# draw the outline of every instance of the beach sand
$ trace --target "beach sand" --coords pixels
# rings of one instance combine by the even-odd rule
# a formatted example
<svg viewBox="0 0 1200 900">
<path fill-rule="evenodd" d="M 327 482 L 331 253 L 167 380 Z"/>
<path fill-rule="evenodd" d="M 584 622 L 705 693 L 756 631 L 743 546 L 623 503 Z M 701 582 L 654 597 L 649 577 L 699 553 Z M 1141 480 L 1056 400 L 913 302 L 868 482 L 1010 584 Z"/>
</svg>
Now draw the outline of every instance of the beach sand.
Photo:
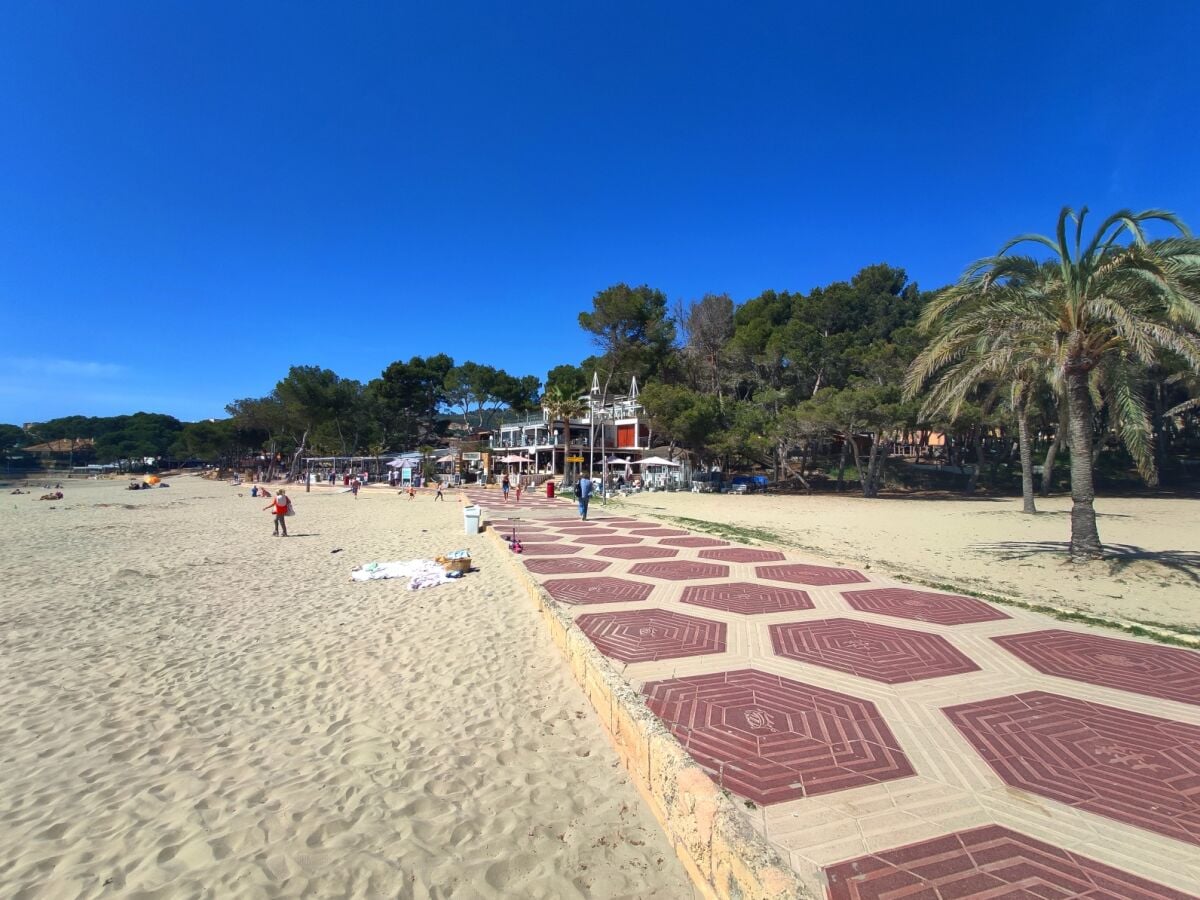
<svg viewBox="0 0 1200 900">
<path fill-rule="evenodd" d="M 65 500 L 41 503 L 29 495 L 3 496 L 4 543 L 0 612 L 0 895 L 7 897 L 377 896 L 396 897 L 692 897 L 692 888 L 504 561 L 483 536 L 463 537 L 461 507 L 423 495 L 413 502 L 381 488 L 351 495 L 295 490 L 291 538 L 273 539 L 266 504 L 243 488 L 187 476 L 162 489 L 127 493 L 122 482 L 64 482 Z M 354 564 L 434 555 L 468 546 L 480 571 L 454 583 L 412 593 L 402 581 L 350 582 Z"/>
<path fill-rule="evenodd" d="M 700 519 L 729 526 L 772 532 L 779 544 L 882 573 L 1039 603 L 1059 605 L 1091 614 L 1192 629 L 1200 626 L 1200 500 L 1163 498 L 1099 498 L 1096 503 L 1100 536 L 1112 554 L 1110 559 L 1075 565 L 1064 560 L 1069 533 L 1070 497 L 1038 498 L 1039 514 L 1023 515 L 1020 499 L 968 499 L 884 498 L 869 500 L 853 494 L 801 496 L 644 493 L 612 505 L 633 514 Z"/>
</svg>

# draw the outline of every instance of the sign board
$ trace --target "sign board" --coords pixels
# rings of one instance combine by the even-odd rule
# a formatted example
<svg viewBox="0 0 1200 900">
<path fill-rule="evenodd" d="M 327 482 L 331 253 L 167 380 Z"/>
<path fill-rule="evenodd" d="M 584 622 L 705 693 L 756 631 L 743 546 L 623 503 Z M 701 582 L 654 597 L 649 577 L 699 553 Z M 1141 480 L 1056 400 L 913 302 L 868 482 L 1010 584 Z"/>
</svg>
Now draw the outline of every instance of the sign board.
<svg viewBox="0 0 1200 900">
<path fill-rule="evenodd" d="M 463 461 L 479 461 L 482 455 L 478 452 L 463 452 L 462 457 Z"/>
<path fill-rule="evenodd" d="M 566 459 L 567 462 L 574 463 L 581 463 L 585 460 L 583 456 L 568 456 Z"/>
</svg>

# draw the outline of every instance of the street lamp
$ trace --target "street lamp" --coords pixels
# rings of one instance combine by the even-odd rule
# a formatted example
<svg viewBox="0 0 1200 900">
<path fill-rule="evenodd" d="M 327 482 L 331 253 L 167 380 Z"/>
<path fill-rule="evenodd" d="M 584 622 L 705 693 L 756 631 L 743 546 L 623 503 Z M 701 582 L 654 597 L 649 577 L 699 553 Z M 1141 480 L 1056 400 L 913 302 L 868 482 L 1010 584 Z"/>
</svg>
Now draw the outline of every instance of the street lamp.
<svg viewBox="0 0 1200 900">
<path fill-rule="evenodd" d="M 597 412 L 597 400 L 601 394 L 598 379 L 598 372 L 594 372 L 592 385 L 589 396 L 589 477 L 594 478 L 595 432 L 595 423 Z"/>
</svg>

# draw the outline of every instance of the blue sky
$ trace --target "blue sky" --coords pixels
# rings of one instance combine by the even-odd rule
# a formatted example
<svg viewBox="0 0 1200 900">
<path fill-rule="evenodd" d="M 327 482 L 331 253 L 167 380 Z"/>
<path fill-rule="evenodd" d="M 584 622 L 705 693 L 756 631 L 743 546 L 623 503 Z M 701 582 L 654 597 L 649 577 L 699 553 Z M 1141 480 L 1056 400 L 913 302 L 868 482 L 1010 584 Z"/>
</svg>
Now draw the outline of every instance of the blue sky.
<svg viewBox="0 0 1200 900">
<path fill-rule="evenodd" d="M 291 364 L 317 364 L 366 381 L 395 359 L 440 352 L 537 376 L 591 352 L 575 318 L 596 292 L 615 282 L 648 283 L 679 299 L 726 291 L 741 301 L 769 288 L 805 291 L 880 260 L 904 267 L 925 288 L 941 286 L 1014 233 L 1050 230 L 1061 205 L 1172 208 L 1200 230 L 1200 156 L 1195 139 L 1200 4 L 1037 3 L 355 3 L 9 2 L 0 15 L 0 422 L 35 421 L 60 415 L 160 411 L 190 419 L 221 415 L 229 399 L 266 394 Z"/>
</svg>

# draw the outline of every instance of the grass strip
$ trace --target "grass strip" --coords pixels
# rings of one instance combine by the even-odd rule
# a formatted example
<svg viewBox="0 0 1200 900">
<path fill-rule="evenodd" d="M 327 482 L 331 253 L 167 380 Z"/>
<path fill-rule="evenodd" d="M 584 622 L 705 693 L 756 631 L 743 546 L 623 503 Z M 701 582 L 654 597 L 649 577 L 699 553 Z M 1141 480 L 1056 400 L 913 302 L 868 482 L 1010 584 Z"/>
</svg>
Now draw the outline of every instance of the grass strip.
<svg viewBox="0 0 1200 900">
<path fill-rule="evenodd" d="M 995 604 L 1011 606 L 1046 615 L 1057 620 L 1116 630 L 1164 644 L 1195 649 L 1200 642 L 1200 629 L 1154 622 L 1125 621 L 1106 618 L 1087 613 L 1009 597 L 991 594 L 940 582 L 931 581 L 910 572 L 901 572 L 899 577 L 933 589 L 970 596 Z M 743 543 L 765 543 L 788 549 L 797 549 L 820 556 L 827 555 L 818 547 L 797 544 L 770 530 L 685 517 L 659 515 L 650 512 L 657 519 Z"/>
</svg>

